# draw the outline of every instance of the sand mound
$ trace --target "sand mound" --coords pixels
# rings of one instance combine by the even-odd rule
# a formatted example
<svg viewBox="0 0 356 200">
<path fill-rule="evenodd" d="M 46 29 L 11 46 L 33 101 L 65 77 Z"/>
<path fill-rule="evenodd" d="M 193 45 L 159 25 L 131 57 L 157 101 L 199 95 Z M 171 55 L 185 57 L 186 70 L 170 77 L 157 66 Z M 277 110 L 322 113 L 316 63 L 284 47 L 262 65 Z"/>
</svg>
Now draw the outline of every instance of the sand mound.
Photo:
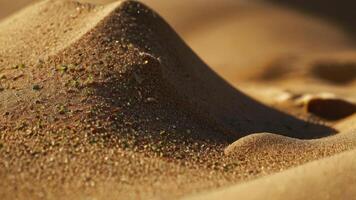
<svg viewBox="0 0 356 200">
<path fill-rule="evenodd" d="M 350 151 L 329 158 L 314 162 L 270 176 L 253 181 L 223 189 L 187 199 L 270 199 L 292 199 L 296 200 L 303 199 L 352 199 L 356 194 L 354 188 L 356 181 L 353 175 L 356 166 L 355 151 Z"/>
<path fill-rule="evenodd" d="M 225 150 L 226 155 L 236 160 L 236 162 L 244 162 L 249 159 L 251 166 L 259 166 L 257 169 L 261 171 L 266 171 L 269 173 L 274 170 L 280 171 L 279 170 L 295 166 L 323 157 L 329 156 L 344 151 L 354 149 L 356 144 L 355 141 L 355 134 L 352 130 L 344 133 L 333 136 L 327 138 L 311 140 L 300 140 L 268 133 L 255 134 L 247 136 L 239 140 L 228 146 Z"/>
<path fill-rule="evenodd" d="M 198 125 L 225 133 L 224 137 L 237 138 L 252 133 L 265 131 L 278 133 L 300 138 L 311 138 L 330 133 L 328 129 L 319 125 L 309 124 L 267 107 L 253 100 L 242 93 L 235 90 L 208 68 L 181 40 L 168 25 L 155 14 L 142 6 L 133 2 L 125 3 L 117 8 L 117 3 L 97 8 L 87 4 L 81 4 L 57 1 L 46 1 L 37 5 L 34 9 L 26 10 L 3 23 L 1 44 L 6 47 L 2 53 L 5 66 L 15 66 L 15 68 L 7 69 L 9 73 L 2 73 L 6 77 L 13 77 L 17 74 L 16 70 L 31 71 L 32 77 L 21 77 L 14 82 L 9 83 L 4 80 L 4 85 L 9 84 L 3 93 L 12 93 L 11 88 L 15 88 L 21 91 L 23 96 L 45 93 L 53 99 L 52 105 L 56 100 L 63 99 L 58 104 L 63 108 L 80 104 L 85 107 L 83 103 L 78 103 L 83 97 L 78 97 L 83 90 L 93 90 L 86 97 L 90 98 L 90 106 L 102 112 L 96 113 L 96 118 L 115 118 L 115 116 L 106 116 L 116 110 L 121 110 L 123 118 L 142 118 L 150 119 L 163 118 L 156 123 L 166 126 L 174 124 L 191 124 L 189 130 Z M 43 26 L 46 31 L 44 35 L 22 38 L 23 32 L 30 32 L 34 27 L 37 31 L 37 23 L 27 23 L 28 19 L 45 17 L 47 20 L 47 15 L 42 16 L 42 9 L 47 13 L 54 12 L 58 7 L 75 12 L 85 13 L 76 20 L 69 20 L 64 17 L 59 20 L 65 24 L 50 28 L 53 24 L 50 19 Z M 14 43 L 10 46 L 6 37 L 19 23 L 23 29 L 18 36 L 13 36 Z M 18 109 L 21 104 L 17 103 L 6 107 L 4 112 L 13 113 L 11 109 Z M 30 91 L 29 82 L 35 82 L 32 89 L 41 87 L 40 91 Z M 45 73 L 49 74 L 54 73 L 50 79 L 44 80 L 41 76 Z M 88 21 L 84 27 L 77 28 L 83 21 Z M 63 30 L 59 27 L 71 27 L 72 31 Z M 36 42 L 43 37 L 47 38 L 41 42 Z M 14 103 L 8 97 L 8 104 Z M 40 49 L 50 49 L 43 53 Z M 47 105 L 47 110 L 54 106 Z M 31 15 L 25 18 L 21 15 Z M 26 62 L 21 59 L 26 57 Z M 134 119 L 138 121 L 144 119 Z M 124 121 L 129 119 L 120 119 Z"/>
</svg>

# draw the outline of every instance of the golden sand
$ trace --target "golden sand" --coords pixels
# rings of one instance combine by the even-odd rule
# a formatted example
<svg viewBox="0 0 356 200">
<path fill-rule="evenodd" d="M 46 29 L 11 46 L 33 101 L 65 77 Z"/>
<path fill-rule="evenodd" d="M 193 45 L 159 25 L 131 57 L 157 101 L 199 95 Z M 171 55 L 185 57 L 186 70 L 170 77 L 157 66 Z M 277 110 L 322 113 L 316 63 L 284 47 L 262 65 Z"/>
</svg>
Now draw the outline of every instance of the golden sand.
<svg viewBox="0 0 356 200">
<path fill-rule="evenodd" d="M 129 1 L 95 4 L 65 0 L 45 0 L 29 6 L 1 20 L 0 27 L 0 199 L 7 199 L 260 199 L 352 199 L 356 194 L 356 180 L 352 175 L 355 169 L 356 124 L 355 119 L 356 71 L 354 39 L 349 32 L 321 18 L 269 3 L 224 0 L 217 8 L 213 1 L 143 1 L 153 9 L 139 2 Z M 19 0 L 18 4 L 5 2 L 3 16 L 31 2 Z M 167 22 L 154 9 L 161 13 Z"/>
</svg>

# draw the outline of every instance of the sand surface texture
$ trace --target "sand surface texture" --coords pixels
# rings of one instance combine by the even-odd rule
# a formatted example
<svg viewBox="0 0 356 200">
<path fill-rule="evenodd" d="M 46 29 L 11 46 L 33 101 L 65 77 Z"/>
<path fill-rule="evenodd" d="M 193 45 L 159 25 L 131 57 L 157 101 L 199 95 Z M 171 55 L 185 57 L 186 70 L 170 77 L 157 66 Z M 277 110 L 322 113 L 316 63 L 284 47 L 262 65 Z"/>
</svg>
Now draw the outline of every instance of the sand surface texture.
<svg viewBox="0 0 356 200">
<path fill-rule="evenodd" d="M 325 8 L 316 3 L 311 6 L 306 2 L 288 7 L 275 1 L 271 2 L 225 0 L 218 3 L 212 0 L 142 1 L 73 1 L 69 0 L 15 1 L 0 0 L 0 199 L 351 199 L 356 197 L 356 150 L 356 47 L 352 28 L 347 28 L 351 23 L 346 15 L 333 15 Z"/>
</svg>

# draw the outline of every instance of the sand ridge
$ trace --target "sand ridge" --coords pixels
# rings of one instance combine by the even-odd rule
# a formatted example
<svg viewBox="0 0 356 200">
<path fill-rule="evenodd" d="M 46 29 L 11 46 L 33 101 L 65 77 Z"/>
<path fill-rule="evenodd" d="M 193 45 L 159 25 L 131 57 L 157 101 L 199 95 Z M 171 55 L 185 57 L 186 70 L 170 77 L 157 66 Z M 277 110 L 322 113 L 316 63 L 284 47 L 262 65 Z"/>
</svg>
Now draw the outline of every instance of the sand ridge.
<svg viewBox="0 0 356 200">
<path fill-rule="evenodd" d="M 267 198 L 278 199 L 330 199 L 353 199 L 355 195 L 354 185 L 356 181 L 353 175 L 353 171 L 355 170 L 355 150 L 343 153 L 342 153 L 323 160 L 311 162 L 311 163 L 279 173 L 253 181 L 234 186 L 229 187 L 205 194 L 199 195 L 192 197 L 184 198 L 193 200 L 204 199 L 221 199 L 222 197 L 225 199 L 235 199 L 239 198 L 244 199 L 263 199 Z M 256 188 L 261 188 L 257 193 Z"/>
<path fill-rule="evenodd" d="M 20 64 L 37 62 L 41 59 L 46 59 L 49 55 L 53 55 L 69 46 L 72 43 L 80 38 L 94 26 L 113 9 L 116 5 L 100 6 L 94 6 L 90 4 L 86 4 L 74 3 L 70 1 L 42 1 L 31 7 L 26 9 L 19 13 L 14 15 L 8 20 L 3 20 L 1 24 L 1 32 L 0 39 L 2 48 L 1 55 L 7 58 L 1 57 L 3 67 L 12 63 L 16 63 Z M 66 10 L 65 14 L 60 12 L 56 15 L 52 15 L 58 10 Z M 46 23 L 42 23 L 42 19 L 46 19 Z M 11 38 L 7 37 L 11 34 Z M 117 5 L 119 3 L 113 3 Z"/>
</svg>

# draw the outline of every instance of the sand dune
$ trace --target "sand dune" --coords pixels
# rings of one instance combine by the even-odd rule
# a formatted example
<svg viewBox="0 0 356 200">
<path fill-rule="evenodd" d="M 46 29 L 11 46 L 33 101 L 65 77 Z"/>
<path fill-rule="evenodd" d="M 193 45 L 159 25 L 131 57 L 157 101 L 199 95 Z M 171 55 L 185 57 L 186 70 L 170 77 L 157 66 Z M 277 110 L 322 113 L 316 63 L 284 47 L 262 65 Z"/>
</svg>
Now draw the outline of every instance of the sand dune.
<svg viewBox="0 0 356 200">
<path fill-rule="evenodd" d="M 337 183 L 354 185 L 354 180 L 346 177 L 353 171 L 354 159 L 344 160 L 353 157 L 356 143 L 354 116 L 351 112 L 330 122 L 317 116 L 315 112 L 294 105 L 298 98 L 288 99 L 286 108 L 279 104 L 272 108 L 268 97 L 248 88 L 274 82 L 276 87 L 291 89 L 291 93 L 299 97 L 313 90 L 330 89 L 343 98 L 348 94 L 347 105 L 354 106 L 354 94 L 350 91 L 354 88 L 353 39 L 343 31 L 319 19 L 305 17 L 300 13 L 267 4 L 243 3 L 239 1 L 227 1 L 219 6 L 219 12 L 228 11 L 231 21 L 222 19 L 206 20 L 205 25 L 195 29 L 187 24 L 187 20 L 196 19 L 196 24 L 203 24 L 205 13 L 198 2 L 190 4 L 177 1 L 169 6 L 183 5 L 199 10 L 175 22 L 180 33 L 196 49 L 205 48 L 198 52 L 213 65 L 233 57 L 227 64 L 247 66 L 256 60 L 251 69 L 225 66 L 211 68 L 200 59 L 170 26 L 155 12 L 141 3 L 133 1 L 114 2 L 103 6 L 66 0 L 44 0 L 0 21 L 0 132 L 0 197 L 4 199 L 25 198 L 74 199 L 83 198 L 116 199 L 121 198 L 174 199 L 232 184 L 240 184 L 213 193 L 211 198 L 245 197 L 249 192 L 262 187 L 251 198 L 259 199 L 263 196 L 282 198 L 287 194 L 287 186 L 296 180 L 295 192 L 308 187 L 311 196 L 316 199 L 325 195 L 332 197 L 346 197 L 355 193 L 345 186 L 344 190 L 330 190 L 330 194 L 320 192 L 321 188 L 331 188 Z M 293 50 L 286 55 L 309 55 L 271 65 L 262 64 L 278 58 L 287 49 Z M 220 46 L 205 43 L 213 40 L 209 35 L 220 38 L 228 32 L 230 36 L 239 35 L 230 46 L 229 40 L 220 41 Z M 287 26 L 287 34 L 277 28 L 288 24 L 301 25 L 302 32 L 294 31 L 293 25 Z M 153 7 L 160 6 L 164 11 L 165 3 L 146 2 Z M 250 56 L 242 61 L 233 54 L 243 55 L 243 51 Z M 275 175 L 257 178 L 297 166 L 301 166 Z M 206 3 L 208 9 L 215 10 L 212 0 Z M 256 44 L 240 42 L 253 41 L 253 38 L 261 38 Z M 286 184 L 281 190 L 275 190 L 274 185 Z M 233 11 L 238 8 L 245 12 L 236 15 Z M 333 171 L 327 176 L 320 176 L 323 171 Z M 273 71 L 266 80 L 264 71 Z M 221 78 L 213 69 L 223 75 L 230 83 Z M 302 89 L 309 83 L 315 83 L 313 87 Z M 258 26 L 270 23 L 270 29 Z M 295 109 L 302 115 L 289 114 Z M 275 19 L 285 19 L 276 24 L 272 23 Z M 324 184 L 312 187 L 313 181 Z M 335 184 L 326 182 L 337 177 Z M 296 200 L 305 197 L 296 193 Z M 301 70 L 294 78 L 290 75 Z M 317 172 L 317 164 L 323 169 Z M 327 34 L 320 38 L 319 32 Z M 256 46 L 271 47 L 256 49 Z M 325 63 L 326 57 L 333 60 Z M 340 76 L 329 76 L 335 72 Z M 249 97 L 244 91 L 257 98 Z M 261 60 L 253 59 L 261 55 Z M 258 34 L 267 35 L 265 39 Z M 205 193 L 200 198 L 206 199 Z M 214 55 L 217 50 L 222 53 Z"/>
<path fill-rule="evenodd" d="M 291 199 L 295 200 L 302 199 L 353 199 L 356 195 L 354 187 L 356 181 L 353 174 L 356 166 L 355 159 L 355 151 L 350 151 L 329 158 L 314 162 L 289 170 L 253 181 L 230 187 L 206 194 L 188 198 L 185 199 L 259 199 Z"/>
<path fill-rule="evenodd" d="M 295 166 L 323 157 L 329 156 L 347 150 L 355 149 L 355 135 L 353 130 L 347 133 L 341 133 L 335 136 L 331 136 L 327 138 L 311 140 L 300 140 L 267 133 L 255 134 L 247 136 L 239 140 L 228 146 L 225 150 L 226 155 L 236 160 L 236 162 L 244 162 L 249 161 L 249 165 L 253 166 L 258 166 L 257 170 L 262 171 L 280 170 L 288 167 Z"/>
</svg>

